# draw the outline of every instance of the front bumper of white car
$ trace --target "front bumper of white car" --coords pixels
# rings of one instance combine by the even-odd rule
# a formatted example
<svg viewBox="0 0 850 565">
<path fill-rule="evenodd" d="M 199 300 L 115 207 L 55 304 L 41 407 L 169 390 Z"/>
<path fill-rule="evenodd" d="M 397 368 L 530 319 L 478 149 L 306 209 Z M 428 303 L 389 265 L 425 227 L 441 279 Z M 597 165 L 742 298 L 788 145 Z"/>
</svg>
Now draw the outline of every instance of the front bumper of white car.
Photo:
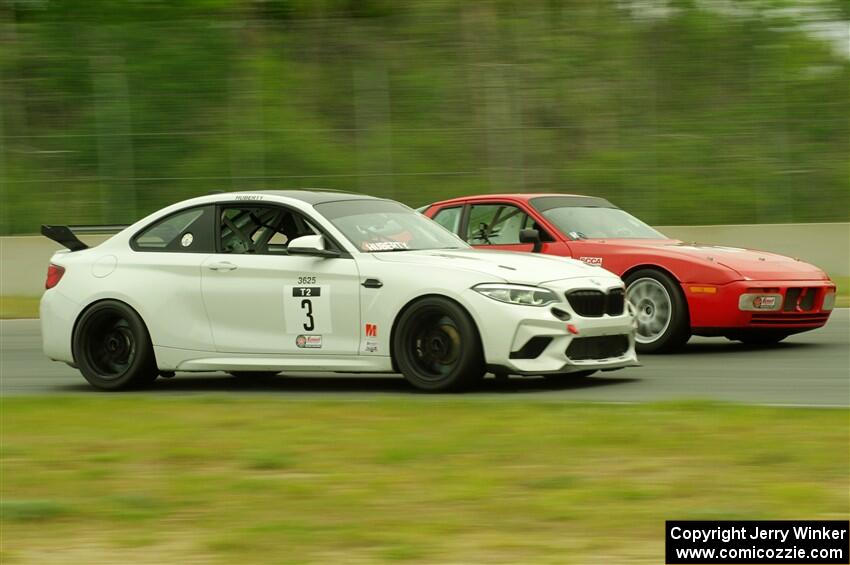
<svg viewBox="0 0 850 565">
<path fill-rule="evenodd" d="M 564 301 L 541 307 L 502 303 L 470 290 L 466 297 L 473 305 L 473 315 L 479 327 L 486 361 L 489 371 L 520 375 L 536 375 L 570 373 L 592 370 L 609 370 L 638 365 L 635 349 L 634 330 L 634 318 L 627 303 L 618 315 L 608 315 L 580 316 L 566 299 L 565 293 L 576 289 L 571 284 L 569 288 L 546 285 L 560 296 L 564 297 Z"/>
</svg>

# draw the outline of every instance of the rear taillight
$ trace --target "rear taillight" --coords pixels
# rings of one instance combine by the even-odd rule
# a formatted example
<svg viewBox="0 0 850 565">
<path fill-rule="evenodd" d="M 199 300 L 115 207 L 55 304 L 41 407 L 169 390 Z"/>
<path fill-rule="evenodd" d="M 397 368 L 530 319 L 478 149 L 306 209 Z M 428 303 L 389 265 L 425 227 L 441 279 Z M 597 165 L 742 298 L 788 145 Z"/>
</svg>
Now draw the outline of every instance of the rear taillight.
<svg viewBox="0 0 850 565">
<path fill-rule="evenodd" d="M 65 270 L 63 267 L 53 264 L 49 264 L 45 286 L 46 289 L 50 289 L 54 287 L 58 284 L 65 272 Z"/>
</svg>

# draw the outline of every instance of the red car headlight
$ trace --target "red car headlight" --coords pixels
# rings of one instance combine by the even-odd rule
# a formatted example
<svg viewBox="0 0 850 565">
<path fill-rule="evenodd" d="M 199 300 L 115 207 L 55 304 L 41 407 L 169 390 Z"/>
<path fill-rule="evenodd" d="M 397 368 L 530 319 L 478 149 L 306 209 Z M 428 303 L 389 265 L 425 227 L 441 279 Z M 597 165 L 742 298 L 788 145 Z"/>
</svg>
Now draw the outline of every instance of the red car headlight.
<svg viewBox="0 0 850 565">
<path fill-rule="evenodd" d="M 830 291 L 825 294 L 822 307 L 822 311 L 830 311 L 834 308 L 836 295 L 835 291 Z"/>
<path fill-rule="evenodd" d="M 776 311 L 781 309 L 782 305 L 782 295 L 774 293 L 746 293 L 739 296 L 739 310 L 746 311 Z"/>
</svg>

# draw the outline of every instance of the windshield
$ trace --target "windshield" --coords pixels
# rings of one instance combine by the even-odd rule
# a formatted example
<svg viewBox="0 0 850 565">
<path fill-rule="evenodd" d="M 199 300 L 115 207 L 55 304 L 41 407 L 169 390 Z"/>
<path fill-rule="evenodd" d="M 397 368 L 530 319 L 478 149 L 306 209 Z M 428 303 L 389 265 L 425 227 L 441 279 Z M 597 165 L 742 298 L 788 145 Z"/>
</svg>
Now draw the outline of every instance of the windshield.
<svg viewBox="0 0 850 565">
<path fill-rule="evenodd" d="M 541 212 L 547 219 L 557 226 L 560 231 L 573 239 L 667 239 L 664 235 L 628 213 L 620 209 L 611 207 L 593 207 L 566 206 L 551 208 Z"/>
<path fill-rule="evenodd" d="M 396 251 L 469 248 L 469 246 L 455 235 L 430 219 L 399 203 L 385 200 L 349 200 L 318 204 L 314 208 L 326 218 L 345 235 L 345 237 L 361 251 L 371 253 Z"/>
</svg>

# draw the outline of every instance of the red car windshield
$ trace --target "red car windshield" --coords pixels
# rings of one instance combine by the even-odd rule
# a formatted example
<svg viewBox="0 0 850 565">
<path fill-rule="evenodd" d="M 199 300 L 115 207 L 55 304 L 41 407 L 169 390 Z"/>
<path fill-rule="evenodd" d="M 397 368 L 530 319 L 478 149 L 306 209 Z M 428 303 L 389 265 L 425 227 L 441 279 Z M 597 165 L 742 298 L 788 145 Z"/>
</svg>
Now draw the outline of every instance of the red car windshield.
<svg viewBox="0 0 850 565">
<path fill-rule="evenodd" d="M 577 205 L 558 206 L 549 199 L 537 199 L 540 203 L 532 201 L 532 205 L 540 211 L 542 215 L 557 227 L 562 233 L 575 240 L 580 239 L 667 239 L 664 235 L 628 213 L 609 204 L 605 200 L 598 199 L 605 204 L 598 206 L 585 206 Z"/>
</svg>

